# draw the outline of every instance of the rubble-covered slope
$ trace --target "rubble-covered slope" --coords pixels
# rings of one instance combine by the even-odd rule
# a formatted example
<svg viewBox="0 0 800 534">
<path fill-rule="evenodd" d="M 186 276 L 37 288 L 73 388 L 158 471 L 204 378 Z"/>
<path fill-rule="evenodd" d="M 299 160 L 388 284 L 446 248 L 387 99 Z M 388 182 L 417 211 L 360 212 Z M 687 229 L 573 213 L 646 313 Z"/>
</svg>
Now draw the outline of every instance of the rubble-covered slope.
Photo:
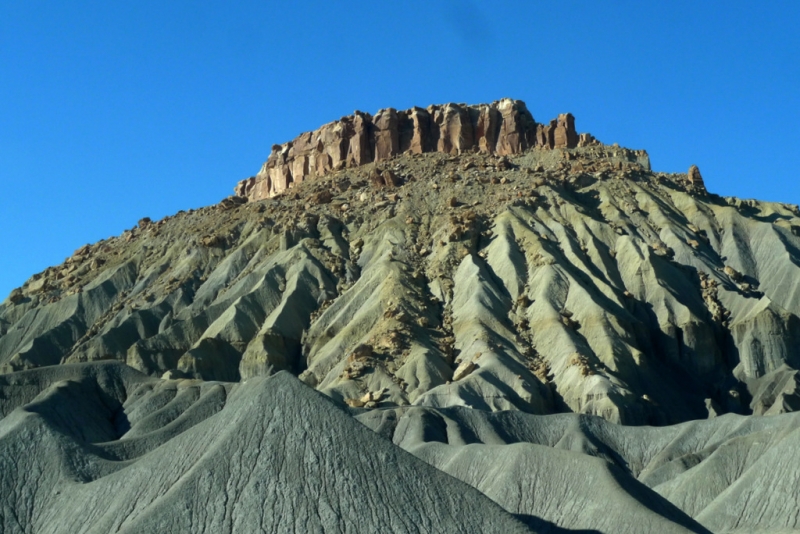
<svg viewBox="0 0 800 534">
<path fill-rule="evenodd" d="M 798 407 L 796 371 L 800 366 L 799 214 L 795 206 L 707 195 L 695 176 L 651 172 L 644 153 L 611 146 L 594 145 L 569 149 L 534 148 L 509 157 L 484 154 L 405 154 L 386 161 L 338 170 L 294 186 L 274 198 L 250 202 L 235 196 L 219 204 L 152 222 L 146 219 L 120 236 L 83 247 L 63 263 L 33 277 L 0 305 L 0 370 L 9 372 L 62 363 L 117 359 L 147 374 L 234 381 L 285 369 L 334 399 L 356 406 L 467 406 L 487 410 L 515 409 L 538 414 L 569 412 L 592 414 L 627 424 L 667 424 L 725 413 L 781 413 Z"/>
</svg>

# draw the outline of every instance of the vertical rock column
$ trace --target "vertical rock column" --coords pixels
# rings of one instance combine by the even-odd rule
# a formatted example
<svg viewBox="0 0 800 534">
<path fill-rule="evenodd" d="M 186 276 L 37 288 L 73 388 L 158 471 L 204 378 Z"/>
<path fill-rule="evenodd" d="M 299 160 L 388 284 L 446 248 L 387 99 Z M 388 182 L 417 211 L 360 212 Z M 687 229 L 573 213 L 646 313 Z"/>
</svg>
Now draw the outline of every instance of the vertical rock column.
<svg viewBox="0 0 800 534">
<path fill-rule="evenodd" d="M 303 133 L 291 142 L 273 146 L 269 158 L 257 175 L 242 181 L 235 188 L 236 194 L 254 200 L 271 197 L 280 194 L 292 185 L 346 166 L 353 167 L 388 159 L 396 155 L 408 152 L 416 154 L 436 151 L 455 155 L 474 150 L 501 155 L 517 154 L 535 146 L 551 148 L 573 148 L 582 143 L 595 142 L 591 136 L 579 138 L 574 126 L 574 117 L 570 114 L 562 114 L 548 125 L 537 124 L 524 103 L 518 100 L 504 99 L 496 102 L 474 106 L 453 103 L 425 108 L 416 107 L 400 112 L 392 108 L 381 109 L 373 118 L 370 114 L 357 111 L 352 115 L 327 124 L 312 132 Z"/>
</svg>

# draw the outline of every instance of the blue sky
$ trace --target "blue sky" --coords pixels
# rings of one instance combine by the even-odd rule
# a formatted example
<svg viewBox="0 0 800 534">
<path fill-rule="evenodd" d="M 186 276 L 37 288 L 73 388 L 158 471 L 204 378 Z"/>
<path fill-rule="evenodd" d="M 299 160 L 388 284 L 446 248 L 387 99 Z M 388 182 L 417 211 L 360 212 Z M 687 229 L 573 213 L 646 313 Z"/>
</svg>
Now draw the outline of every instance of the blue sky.
<svg viewBox="0 0 800 534">
<path fill-rule="evenodd" d="M 567 110 L 575 114 L 578 131 L 589 131 L 605 143 L 647 149 L 655 170 L 681 172 L 698 163 L 711 192 L 800 204 L 798 133 L 800 76 L 800 2 L 579 2 L 493 1 L 319 2 L 194 1 L 80 2 L 30 0 L 0 4 L 0 299 L 33 274 L 62 261 L 81 245 L 121 233 L 145 215 L 155 219 L 186 209 L 215 203 L 231 193 L 236 181 L 256 173 L 272 146 L 358 109 L 371 112 L 390 106 L 398 108 L 447 102 L 484 103 L 508 96 L 526 101 L 536 120 L 546 121 Z"/>
</svg>

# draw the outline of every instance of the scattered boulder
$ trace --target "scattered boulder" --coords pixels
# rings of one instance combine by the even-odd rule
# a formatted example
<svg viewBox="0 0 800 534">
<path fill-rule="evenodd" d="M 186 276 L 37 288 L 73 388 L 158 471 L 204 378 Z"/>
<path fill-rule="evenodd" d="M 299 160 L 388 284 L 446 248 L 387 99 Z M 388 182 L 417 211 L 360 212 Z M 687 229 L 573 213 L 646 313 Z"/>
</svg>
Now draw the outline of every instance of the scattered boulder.
<svg viewBox="0 0 800 534">
<path fill-rule="evenodd" d="M 734 282 L 741 282 L 743 279 L 743 275 L 738 271 L 732 267 L 726 265 L 723 270 L 725 274 L 729 276 Z"/>
<path fill-rule="evenodd" d="M 333 198 L 332 194 L 329 190 L 325 189 L 315 193 L 310 196 L 309 202 L 313 205 L 318 205 L 327 204 L 331 202 Z"/>
<path fill-rule="evenodd" d="M 11 292 L 8 299 L 11 303 L 16 304 L 20 302 L 24 299 L 24 295 L 21 288 L 14 288 Z"/>
<path fill-rule="evenodd" d="M 200 242 L 204 246 L 209 248 L 218 247 L 224 247 L 226 242 L 225 238 L 219 235 L 215 234 L 214 235 L 206 236 L 202 238 Z"/>
<path fill-rule="evenodd" d="M 230 196 L 222 200 L 219 205 L 220 209 L 225 210 L 233 209 L 244 204 L 248 201 L 247 197 L 235 195 L 234 196 Z"/>
<path fill-rule="evenodd" d="M 476 364 L 472 361 L 464 361 L 455 369 L 452 380 L 454 381 L 458 381 L 462 379 L 474 371 Z"/>
</svg>

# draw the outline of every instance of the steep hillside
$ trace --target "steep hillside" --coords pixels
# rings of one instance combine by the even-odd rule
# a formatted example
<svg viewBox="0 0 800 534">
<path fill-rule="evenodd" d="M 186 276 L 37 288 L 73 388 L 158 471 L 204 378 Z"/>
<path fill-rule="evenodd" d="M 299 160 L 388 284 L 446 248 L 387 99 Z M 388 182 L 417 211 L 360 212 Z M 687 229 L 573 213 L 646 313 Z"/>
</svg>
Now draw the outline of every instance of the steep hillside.
<svg viewBox="0 0 800 534">
<path fill-rule="evenodd" d="M 592 414 L 628 424 L 666 424 L 722 413 L 776 413 L 796 407 L 795 372 L 799 365 L 798 214 L 795 206 L 717 197 L 683 176 L 651 172 L 643 152 L 599 145 L 572 149 L 531 149 L 511 157 L 477 153 L 402 155 L 388 161 L 344 169 L 296 185 L 276 198 L 247 202 L 237 196 L 213 206 L 152 222 L 146 219 L 121 236 L 83 247 L 63 264 L 36 275 L 0 305 L 0 361 L 5 372 L 69 362 L 116 359 L 153 376 L 174 370 L 192 378 L 234 381 L 284 368 L 335 399 L 373 406 L 414 404 L 441 407 L 460 405 L 492 410 L 518 409 L 539 414 L 569 411 Z"/>
<path fill-rule="evenodd" d="M 784 532 L 798 530 L 797 411 L 800 405 L 800 210 L 794 205 L 727 198 L 707 192 L 697 166 L 682 175 L 652 171 L 647 152 L 602 144 L 588 134 L 578 134 L 571 114 L 540 125 L 519 100 L 472 106 L 460 104 L 353 114 L 275 147 L 257 175 L 237 183 L 234 195 L 215 205 L 153 221 L 146 217 L 121 235 L 82 247 L 60 264 L 35 275 L 0 303 L 0 527 L 3 532 L 250 532 L 275 531 L 360 532 Z"/>
</svg>

